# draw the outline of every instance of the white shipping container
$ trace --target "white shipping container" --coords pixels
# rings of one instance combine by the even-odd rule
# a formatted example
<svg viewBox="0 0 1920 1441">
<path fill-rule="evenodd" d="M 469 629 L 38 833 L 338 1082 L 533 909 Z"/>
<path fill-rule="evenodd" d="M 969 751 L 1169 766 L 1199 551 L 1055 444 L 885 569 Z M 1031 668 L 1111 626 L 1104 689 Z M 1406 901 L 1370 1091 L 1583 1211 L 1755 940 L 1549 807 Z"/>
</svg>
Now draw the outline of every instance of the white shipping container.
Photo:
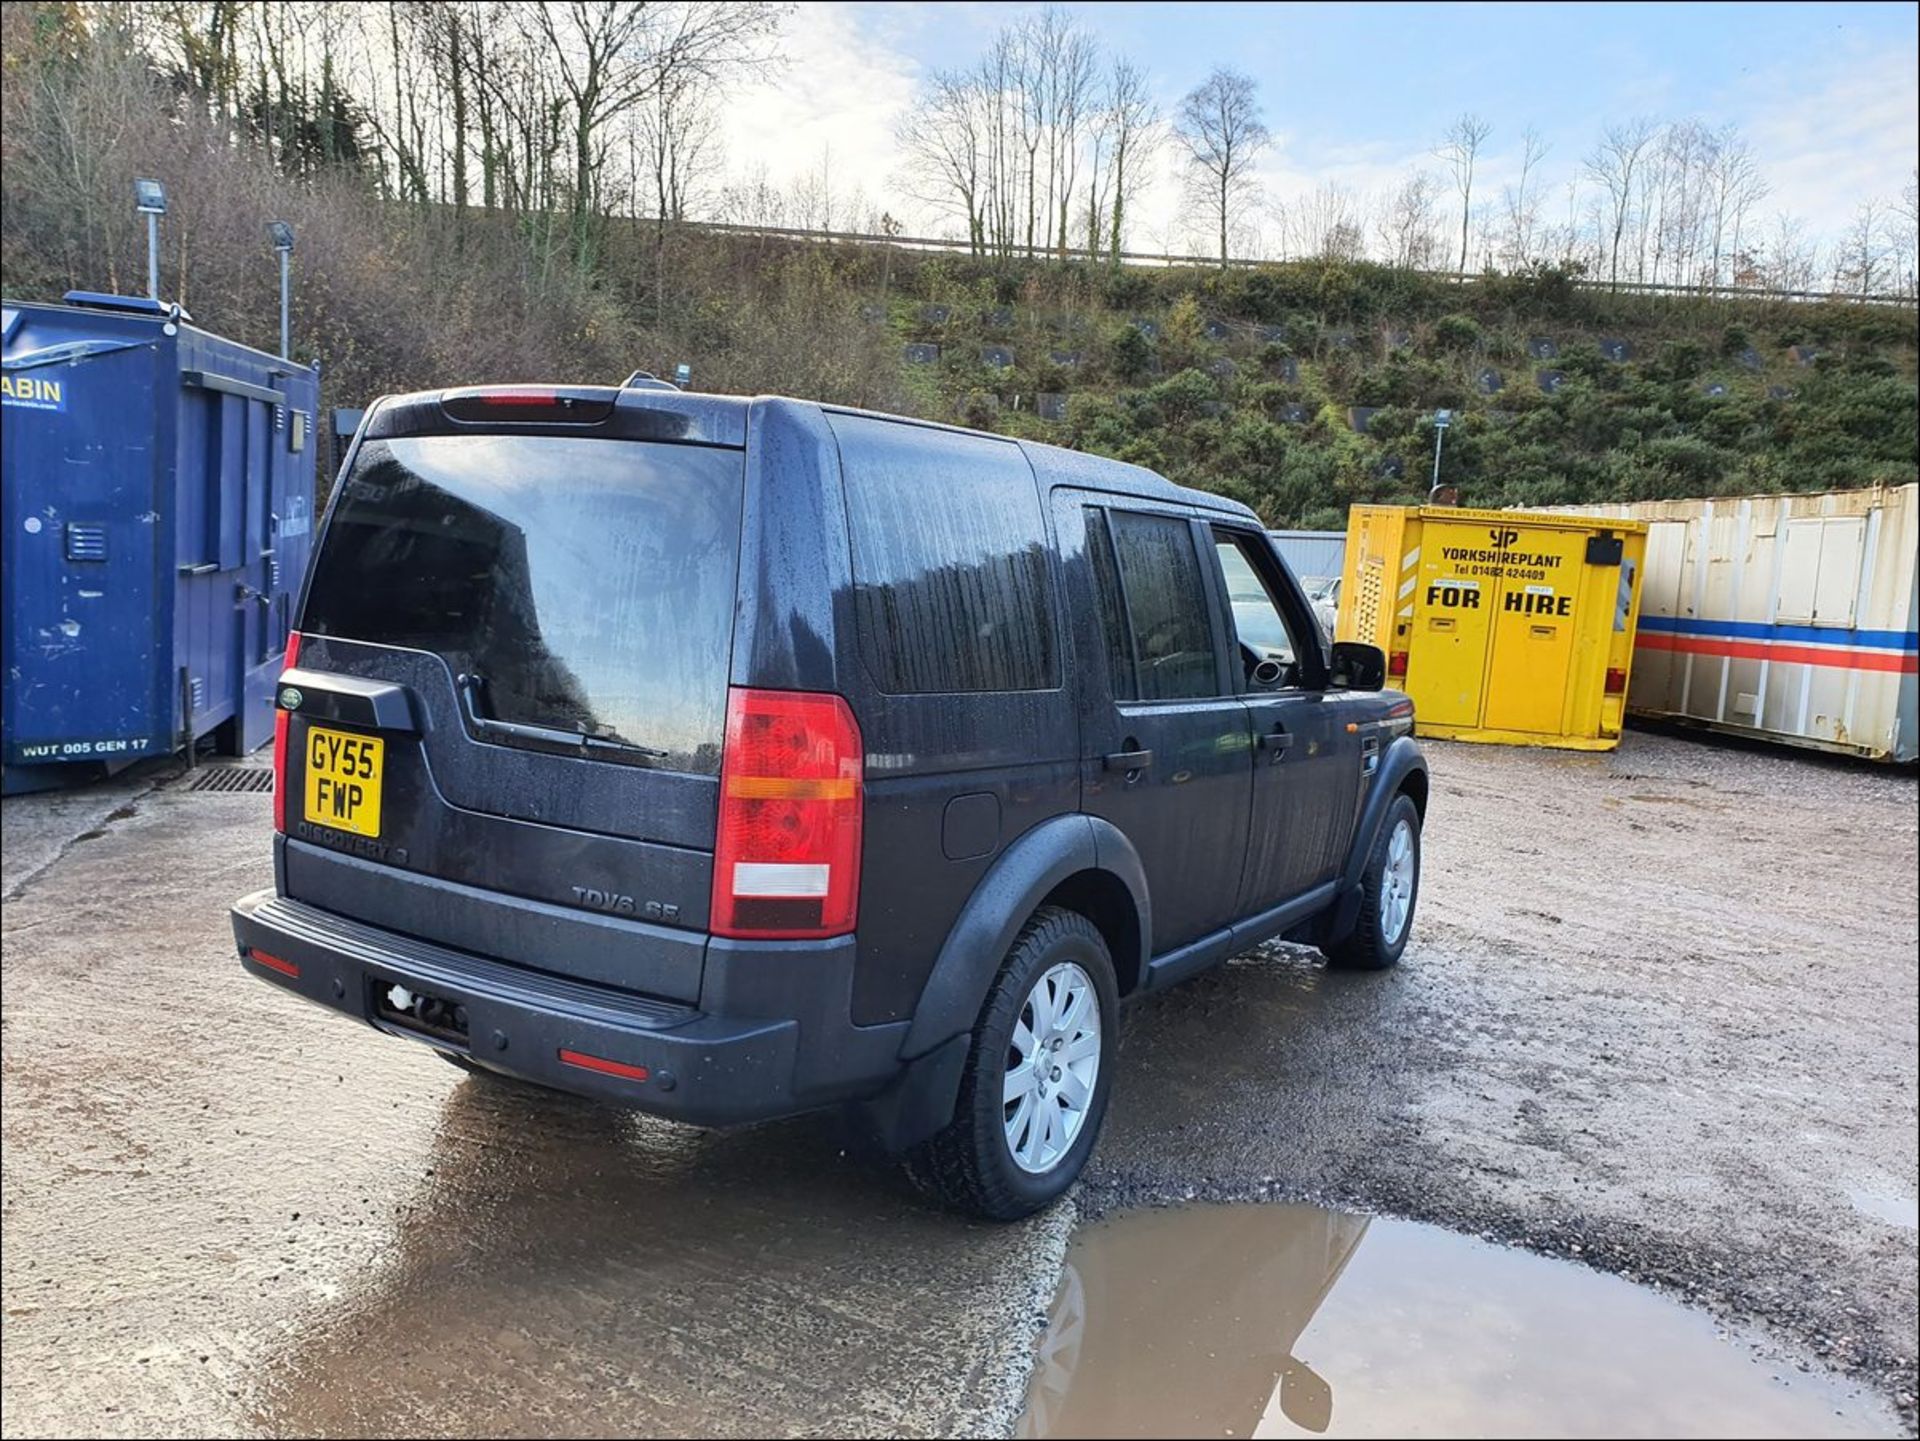
<svg viewBox="0 0 1920 1441">
<path fill-rule="evenodd" d="M 1916 735 L 1920 610 L 1915 557 L 1920 548 L 1920 484 L 1849 491 L 1569 507 L 1574 512 L 1644 520 L 1649 526 L 1641 615 L 1628 696 L 1629 713 L 1699 723 L 1716 729 L 1879 759 L 1913 761 L 1920 753 Z"/>
<path fill-rule="evenodd" d="M 1329 532 L 1290 530 L 1269 530 L 1269 534 L 1281 554 L 1302 584 L 1313 590 L 1316 582 L 1323 584 L 1342 576 L 1347 536 L 1344 531 Z"/>
</svg>

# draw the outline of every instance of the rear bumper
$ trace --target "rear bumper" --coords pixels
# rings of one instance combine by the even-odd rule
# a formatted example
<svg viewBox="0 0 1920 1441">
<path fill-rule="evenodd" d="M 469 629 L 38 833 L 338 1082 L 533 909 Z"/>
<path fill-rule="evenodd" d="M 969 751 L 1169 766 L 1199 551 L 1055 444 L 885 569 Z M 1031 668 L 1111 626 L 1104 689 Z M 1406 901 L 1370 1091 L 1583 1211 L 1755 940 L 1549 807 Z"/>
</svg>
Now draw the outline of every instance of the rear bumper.
<svg viewBox="0 0 1920 1441">
<path fill-rule="evenodd" d="M 723 1125 L 774 1118 L 837 1102 L 873 1099 L 901 1081 L 908 1068 L 897 1058 L 906 1023 L 861 1028 L 850 1022 L 851 944 L 773 943 L 751 948 L 712 942 L 714 983 L 702 991 L 721 1004 L 702 1008 L 660 1001 L 439 947 L 264 891 L 240 899 L 230 913 L 241 962 L 250 973 L 309 1000 L 388 1032 L 540 1083 L 698 1125 Z M 465 1008 L 466 1042 L 410 1030 L 379 1014 L 374 997 L 397 983 Z M 614 1063 L 614 1073 L 581 1065 L 578 1057 Z"/>
</svg>

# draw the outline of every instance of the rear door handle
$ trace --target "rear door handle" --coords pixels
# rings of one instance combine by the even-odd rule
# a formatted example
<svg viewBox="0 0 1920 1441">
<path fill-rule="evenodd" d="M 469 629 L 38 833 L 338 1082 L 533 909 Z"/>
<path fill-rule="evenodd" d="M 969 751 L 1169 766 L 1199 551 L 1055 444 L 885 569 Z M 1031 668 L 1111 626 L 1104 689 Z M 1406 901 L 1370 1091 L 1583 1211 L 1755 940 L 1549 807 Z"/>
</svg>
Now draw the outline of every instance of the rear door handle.
<svg viewBox="0 0 1920 1441">
<path fill-rule="evenodd" d="M 1145 769 L 1151 766 L 1153 761 L 1153 752 L 1150 748 L 1109 753 L 1103 757 L 1104 768 L 1109 771 L 1133 772 Z"/>
<path fill-rule="evenodd" d="M 1277 728 L 1261 735 L 1259 742 L 1262 749 L 1275 753 L 1274 759 L 1279 759 L 1291 745 L 1292 739 L 1291 734 L 1282 728 Z"/>
</svg>

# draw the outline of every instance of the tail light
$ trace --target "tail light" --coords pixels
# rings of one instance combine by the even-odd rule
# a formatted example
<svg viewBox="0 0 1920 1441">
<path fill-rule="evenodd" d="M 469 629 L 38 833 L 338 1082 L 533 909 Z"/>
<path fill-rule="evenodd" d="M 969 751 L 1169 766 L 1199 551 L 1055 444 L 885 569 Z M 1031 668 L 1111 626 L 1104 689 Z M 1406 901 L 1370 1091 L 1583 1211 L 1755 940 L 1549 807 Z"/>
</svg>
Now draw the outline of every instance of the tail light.
<svg viewBox="0 0 1920 1441">
<path fill-rule="evenodd" d="M 1396 650 L 1391 652 L 1389 656 L 1387 671 L 1390 677 L 1405 677 L 1408 670 L 1409 652 Z"/>
<path fill-rule="evenodd" d="M 290 712 L 278 704 L 278 692 L 276 688 L 276 702 L 273 759 L 274 793 L 274 819 L 276 831 L 285 834 L 287 827 L 287 756 Z M 282 670 L 289 670 L 297 666 L 301 639 L 300 633 L 289 632 Z"/>
<path fill-rule="evenodd" d="M 735 686 L 726 705 L 726 750 L 720 759 L 720 832 L 714 841 L 714 885 L 708 927 L 721 936 L 837 936 L 852 930 L 860 892 L 860 820 L 866 752 L 846 701 L 834 695 L 812 695 L 798 691 L 751 691 Z"/>
<path fill-rule="evenodd" d="M 1627 674 L 1624 668 L 1609 667 L 1605 674 L 1605 694 L 1610 695 L 1621 695 L 1627 690 Z"/>
<path fill-rule="evenodd" d="M 709 925 L 714 934 L 735 937 L 812 938 L 844 934 L 854 928 L 862 837 L 864 751 L 860 732 L 844 700 L 834 695 L 733 688 L 729 694 Z"/>
</svg>

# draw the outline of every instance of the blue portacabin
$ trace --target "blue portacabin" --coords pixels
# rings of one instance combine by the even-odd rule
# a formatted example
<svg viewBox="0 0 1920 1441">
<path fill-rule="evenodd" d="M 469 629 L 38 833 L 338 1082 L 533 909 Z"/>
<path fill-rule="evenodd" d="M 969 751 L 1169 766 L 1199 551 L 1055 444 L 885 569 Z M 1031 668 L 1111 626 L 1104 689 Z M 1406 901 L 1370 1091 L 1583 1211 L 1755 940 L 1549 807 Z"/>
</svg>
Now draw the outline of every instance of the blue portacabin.
<svg viewBox="0 0 1920 1441">
<path fill-rule="evenodd" d="M 64 304 L 4 302 L 4 347 L 0 375 L 0 573 L 5 619 L 0 745 L 8 793 L 90 777 L 209 738 L 229 754 L 253 750 L 273 737 L 273 686 L 284 654 L 293 599 L 306 564 L 314 522 L 314 421 L 318 408 L 318 371 L 199 329 L 180 310 L 151 300 L 70 292 Z"/>
</svg>

